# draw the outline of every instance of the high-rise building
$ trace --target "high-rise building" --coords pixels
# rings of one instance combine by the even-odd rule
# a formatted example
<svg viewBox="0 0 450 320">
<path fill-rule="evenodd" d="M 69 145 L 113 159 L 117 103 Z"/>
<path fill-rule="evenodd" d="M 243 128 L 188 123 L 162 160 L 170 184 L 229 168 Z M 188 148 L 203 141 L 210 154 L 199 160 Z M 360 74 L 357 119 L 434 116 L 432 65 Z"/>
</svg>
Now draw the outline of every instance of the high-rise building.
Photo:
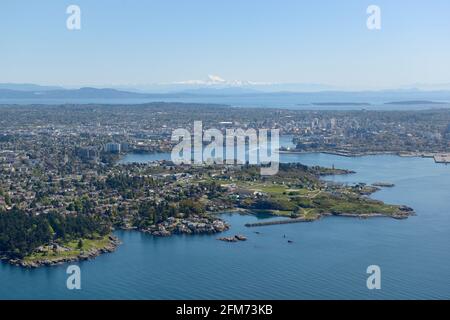
<svg viewBox="0 0 450 320">
<path fill-rule="evenodd" d="M 121 144 L 119 143 L 107 143 L 105 147 L 105 151 L 111 153 L 120 153 L 121 151 Z"/>
</svg>

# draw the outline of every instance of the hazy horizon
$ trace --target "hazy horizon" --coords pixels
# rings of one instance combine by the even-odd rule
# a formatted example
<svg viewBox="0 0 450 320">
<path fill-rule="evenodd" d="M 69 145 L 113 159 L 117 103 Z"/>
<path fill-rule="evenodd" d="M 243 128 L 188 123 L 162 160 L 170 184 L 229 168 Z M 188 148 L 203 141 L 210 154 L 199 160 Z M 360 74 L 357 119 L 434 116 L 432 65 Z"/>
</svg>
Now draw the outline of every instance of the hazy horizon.
<svg viewBox="0 0 450 320">
<path fill-rule="evenodd" d="M 168 93 L 196 92 L 200 93 L 210 92 L 240 94 L 256 93 L 311 93 L 334 92 L 350 93 L 369 92 L 379 93 L 386 92 L 429 92 L 450 91 L 450 83 L 434 84 L 414 84 L 397 87 L 383 88 L 346 88 L 324 84 L 308 83 L 264 83 L 242 82 L 227 82 L 219 83 L 206 81 L 203 83 L 185 83 L 181 82 L 165 83 L 137 84 L 92 84 L 88 83 L 76 85 L 71 85 L 49 84 L 25 82 L 0 82 L 0 89 L 23 91 L 75 90 L 84 88 L 107 89 L 143 93 L 163 94 Z"/>
</svg>

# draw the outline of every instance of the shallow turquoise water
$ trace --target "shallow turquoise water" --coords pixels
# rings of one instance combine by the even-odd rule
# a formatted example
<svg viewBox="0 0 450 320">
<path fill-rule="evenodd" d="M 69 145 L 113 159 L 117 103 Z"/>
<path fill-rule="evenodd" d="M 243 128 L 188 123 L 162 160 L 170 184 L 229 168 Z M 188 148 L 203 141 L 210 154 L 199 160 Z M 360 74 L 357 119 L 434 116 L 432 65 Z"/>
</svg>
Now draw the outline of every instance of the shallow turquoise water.
<svg viewBox="0 0 450 320">
<path fill-rule="evenodd" d="M 281 155 L 284 162 L 300 162 L 310 165 L 334 166 L 358 171 L 355 175 L 334 177 L 329 179 L 344 182 L 393 182 L 396 186 L 376 193 L 373 197 L 389 202 L 412 206 L 418 215 L 402 221 L 386 218 L 364 220 L 351 218 L 328 218 L 309 224 L 279 225 L 248 230 L 243 224 L 259 219 L 253 216 L 223 215 L 233 225 L 228 234 L 244 233 L 249 241 L 231 244 L 217 241 L 215 236 L 176 236 L 169 238 L 156 238 L 136 232 L 117 232 L 123 243 L 115 253 L 103 255 L 92 261 L 79 263 L 82 273 L 82 291 L 69 291 L 66 287 L 66 266 L 26 270 L 0 263 L 0 298 L 22 298 L 105 299 L 109 298 L 142 299 L 333 299 L 413 299 L 450 299 L 450 166 L 435 164 L 431 159 L 376 156 L 349 158 L 323 154 Z M 366 288 L 366 268 L 372 264 L 380 265 L 382 274 L 382 290 L 371 291 Z M 292 244 L 287 243 L 287 239 L 294 240 Z"/>
</svg>

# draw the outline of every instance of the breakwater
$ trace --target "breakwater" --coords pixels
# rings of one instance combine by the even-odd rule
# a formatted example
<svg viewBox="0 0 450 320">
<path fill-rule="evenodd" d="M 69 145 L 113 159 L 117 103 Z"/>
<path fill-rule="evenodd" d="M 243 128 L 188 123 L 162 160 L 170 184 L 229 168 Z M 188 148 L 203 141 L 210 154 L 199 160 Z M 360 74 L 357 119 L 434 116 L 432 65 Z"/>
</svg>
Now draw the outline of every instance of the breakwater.
<svg viewBox="0 0 450 320">
<path fill-rule="evenodd" d="M 292 219 L 287 219 L 272 221 L 261 222 L 253 223 L 248 223 L 244 225 L 247 227 L 257 227 L 275 225 L 288 224 L 297 223 L 312 222 L 316 220 L 315 218 L 290 218 Z"/>
</svg>

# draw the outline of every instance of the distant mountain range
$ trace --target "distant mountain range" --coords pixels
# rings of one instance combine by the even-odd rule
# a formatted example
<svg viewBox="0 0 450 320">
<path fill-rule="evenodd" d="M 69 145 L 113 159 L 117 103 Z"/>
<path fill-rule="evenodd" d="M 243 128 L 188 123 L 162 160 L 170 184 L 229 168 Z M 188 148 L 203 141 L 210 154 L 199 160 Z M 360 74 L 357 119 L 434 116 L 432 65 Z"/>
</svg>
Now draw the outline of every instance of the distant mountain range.
<svg viewBox="0 0 450 320">
<path fill-rule="evenodd" d="M 58 86 L 44 86 L 33 84 L 26 84 L 6 83 L 0 83 L 0 90 L 4 90 L 25 91 L 43 91 L 58 90 L 62 90 L 65 88 Z"/>
<path fill-rule="evenodd" d="M 350 105 L 393 104 L 401 105 L 416 104 L 437 104 L 450 102 L 450 90 L 433 91 L 407 90 L 363 91 L 356 91 L 352 92 L 344 91 L 293 92 L 288 91 L 270 92 L 259 91 L 255 89 L 240 87 L 231 87 L 215 88 L 207 87 L 177 92 L 159 93 L 154 93 L 120 90 L 112 88 L 99 88 L 87 87 L 76 89 L 66 89 L 61 87 L 47 86 L 42 86 L 31 84 L 0 84 L 0 100 L 28 100 L 32 101 L 57 100 L 68 102 L 79 99 L 87 100 L 92 99 L 107 99 L 112 100 L 117 99 L 134 99 L 154 101 L 159 100 L 163 101 L 169 99 L 199 99 L 206 100 L 210 98 L 234 101 L 255 99 L 259 101 L 265 100 L 270 101 L 289 101 L 296 104 L 327 105 Z"/>
<path fill-rule="evenodd" d="M 57 89 L 49 90 L 51 89 L 39 90 L 22 90 L 0 89 L 0 99 L 73 99 L 140 99 L 160 97 L 165 97 L 169 94 L 150 94 L 117 90 L 115 89 L 104 88 L 100 89 L 96 88 L 86 87 L 85 88 L 75 89 Z M 179 94 L 171 94 L 168 96 L 176 96 Z"/>
</svg>

